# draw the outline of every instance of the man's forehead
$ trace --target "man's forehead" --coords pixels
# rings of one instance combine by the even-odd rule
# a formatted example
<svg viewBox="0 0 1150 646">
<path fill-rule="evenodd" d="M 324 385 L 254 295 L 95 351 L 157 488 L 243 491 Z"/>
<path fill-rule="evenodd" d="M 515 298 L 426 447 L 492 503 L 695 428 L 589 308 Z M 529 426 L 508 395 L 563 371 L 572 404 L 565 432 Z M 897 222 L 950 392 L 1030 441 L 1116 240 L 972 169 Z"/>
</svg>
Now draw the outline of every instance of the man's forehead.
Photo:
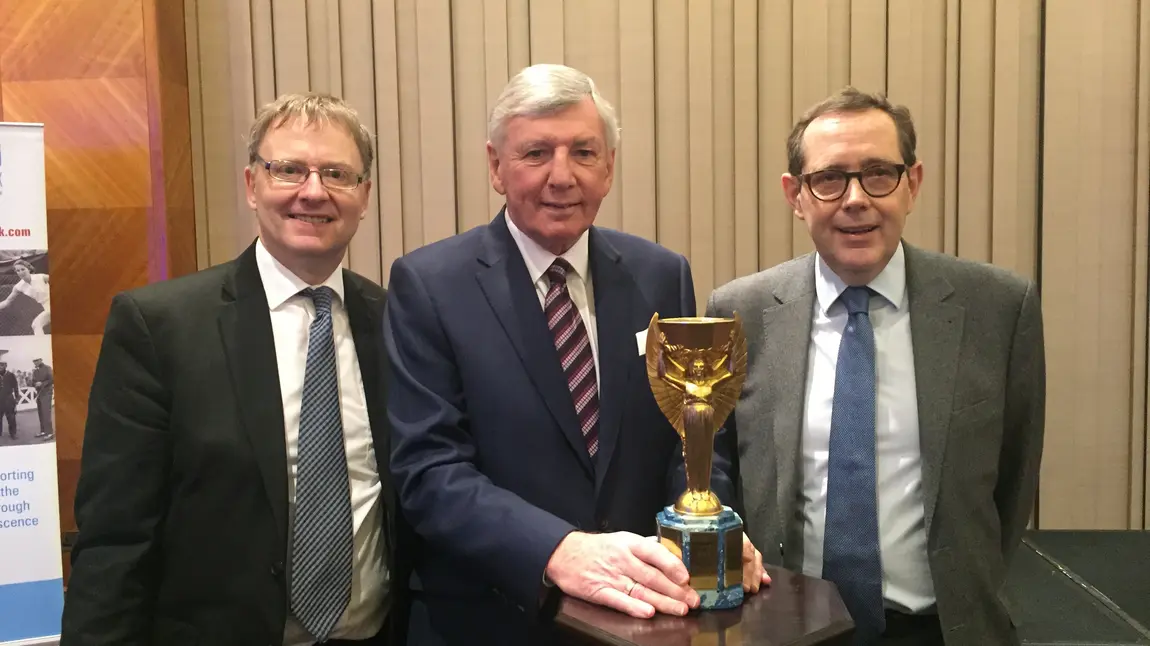
<svg viewBox="0 0 1150 646">
<path fill-rule="evenodd" d="M 884 158 L 893 156 L 895 160 L 900 159 L 897 127 L 889 116 L 877 109 L 865 112 L 831 113 L 821 116 L 810 123 L 804 134 L 804 153 L 809 163 L 824 157 L 837 157 L 845 155 Z"/>
</svg>

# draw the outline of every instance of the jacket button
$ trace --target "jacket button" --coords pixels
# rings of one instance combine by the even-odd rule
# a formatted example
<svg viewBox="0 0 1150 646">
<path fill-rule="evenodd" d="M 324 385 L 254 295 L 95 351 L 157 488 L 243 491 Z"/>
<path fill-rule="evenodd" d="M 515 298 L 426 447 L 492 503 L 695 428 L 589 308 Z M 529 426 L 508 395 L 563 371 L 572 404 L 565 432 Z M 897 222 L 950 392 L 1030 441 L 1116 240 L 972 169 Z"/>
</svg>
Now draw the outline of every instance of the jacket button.
<svg viewBox="0 0 1150 646">
<path fill-rule="evenodd" d="M 270 572 L 272 576 L 278 578 L 282 575 L 284 570 L 284 566 L 282 561 L 277 561 L 272 564 L 270 568 Z"/>
<path fill-rule="evenodd" d="M 604 519 L 599 519 L 597 525 L 599 530 L 605 532 L 610 529 L 610 525 L 608 521 Z"/>
</svg>

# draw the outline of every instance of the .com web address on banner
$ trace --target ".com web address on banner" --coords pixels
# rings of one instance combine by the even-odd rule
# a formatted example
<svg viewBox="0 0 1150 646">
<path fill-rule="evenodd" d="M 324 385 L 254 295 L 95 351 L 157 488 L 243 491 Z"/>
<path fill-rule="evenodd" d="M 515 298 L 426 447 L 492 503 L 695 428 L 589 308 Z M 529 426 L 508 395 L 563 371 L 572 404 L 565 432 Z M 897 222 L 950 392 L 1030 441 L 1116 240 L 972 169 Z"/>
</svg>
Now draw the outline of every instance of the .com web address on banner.
<svg viewBox="0 0 1150 646">
<path fill-rule="evenodd" d="M 0 237 L 31 237 L 32 231 L 27 228 L 12 228 L 8 229 L 0 228 Z"/>
</svg>

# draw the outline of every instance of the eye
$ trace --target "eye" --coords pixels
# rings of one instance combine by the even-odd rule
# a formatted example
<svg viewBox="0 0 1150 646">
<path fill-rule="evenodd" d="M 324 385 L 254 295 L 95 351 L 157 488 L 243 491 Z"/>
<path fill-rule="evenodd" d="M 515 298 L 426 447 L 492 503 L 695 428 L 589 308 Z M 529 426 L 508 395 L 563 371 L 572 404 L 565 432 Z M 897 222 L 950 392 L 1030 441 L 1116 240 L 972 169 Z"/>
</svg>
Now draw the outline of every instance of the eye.
<svg viewBox="0 0 1150 646">
<path fill-rule="evenodd" d="M 543 155 L 543 151 L 539 149 L 533 149 L 526 152 L 524 156 L 527 158 L 541 158 Z"/>
<path fill-rule="evenodd" d="M 292 177 L 303 175 L 306 171 L 303 166 L 295 163 L 285 162 L 277 165 L 274 169 L 277 173 L 283 176 Z"/>
</svg>

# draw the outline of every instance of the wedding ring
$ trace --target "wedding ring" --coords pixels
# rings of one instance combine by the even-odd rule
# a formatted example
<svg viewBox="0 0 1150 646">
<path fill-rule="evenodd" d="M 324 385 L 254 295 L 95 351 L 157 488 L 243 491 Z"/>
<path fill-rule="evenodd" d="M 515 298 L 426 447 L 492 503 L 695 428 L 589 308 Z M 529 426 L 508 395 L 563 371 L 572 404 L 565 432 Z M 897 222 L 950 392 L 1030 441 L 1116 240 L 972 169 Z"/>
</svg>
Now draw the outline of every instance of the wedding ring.
<svg viewBox="0 0 1150 646">
<path fill-rule="evenodd" d="M 637 581 L 633 580 L 632 580 L 628 586 L 626 592 L 626 593 L 630 597 L 633 590 L 637 585 Z"/>
</svg>

